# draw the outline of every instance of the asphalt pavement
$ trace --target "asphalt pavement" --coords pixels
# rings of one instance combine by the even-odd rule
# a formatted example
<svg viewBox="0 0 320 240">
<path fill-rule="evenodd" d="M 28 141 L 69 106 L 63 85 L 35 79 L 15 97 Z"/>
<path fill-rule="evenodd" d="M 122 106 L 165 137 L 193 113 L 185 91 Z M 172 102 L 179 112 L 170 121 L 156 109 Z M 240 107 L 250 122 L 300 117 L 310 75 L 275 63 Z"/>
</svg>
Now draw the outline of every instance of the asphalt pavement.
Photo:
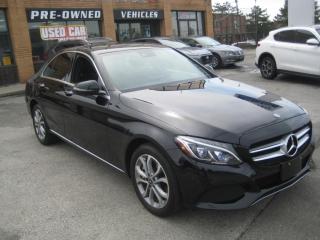
<svg viewBox="0 0 320 240">
<path fill-rule="evenodd" d="M 290 189 L 264 201 L 253 207 L 244 210 L 230 211 L 184 210 L 171 217 L 162 219 L 149 214 L 142 206 L 136 197 L 130 181 L 126 176 L 65 143 L 60 143 L 46 148 L 39 144 L 33 132 L 31 118 L 28 116 L 23 96 L 0 98 L 0 240 L 41 240 L 74 240 L 90 239 L 94 240 L 117 239 L 212 239 L 291 239 L 320 239 L 320 157 L 319 148 L 314 153 L 312 172 L 299 183 Z M 319 147 L 320 124 L 320 80 L 289 76 L 280 76 L 275 80 L 263 80 L 253 64 L 254 51 L 247 51 L 246 61 L 234 67 L 217 70 L 219 75 L 268 90 L 285 97 L 301 105 L 308 110 L 313 121 L 315 134 L 317 138 L 317 147 Z"/>
</svg>

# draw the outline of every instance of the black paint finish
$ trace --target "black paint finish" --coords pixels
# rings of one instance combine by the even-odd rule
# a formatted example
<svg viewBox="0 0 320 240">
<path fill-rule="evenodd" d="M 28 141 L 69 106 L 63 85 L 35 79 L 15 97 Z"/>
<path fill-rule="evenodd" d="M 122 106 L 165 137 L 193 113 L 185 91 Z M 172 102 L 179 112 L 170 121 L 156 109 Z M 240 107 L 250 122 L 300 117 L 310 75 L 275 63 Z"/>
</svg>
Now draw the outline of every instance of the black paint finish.
<svg viewBox="0 0 320 240">
<path fill-rule="evenodd" d="M 102 89 L 106 91 L 110 99 L 106 105 L 99 105 L 96 101 L 97 96 L 81 96 L 75 93 L 69 94 L 68 89 L 73 86 L 68 78 L 63 81 L 41 77 L 41 71 L 28 81 L 26 89 L 26 98 L 28 110 L 36 103 L 41 105 L 50 128 L 74 143 L 129 174 L 128 170 L 130 155 L 141 143 L 151 143 L 164 155 L 176 174 L 184 205 L 218 209 L 234 209 L 247 207 L 266 197 L 293 185 L 309 171 L 309 160 L 314 149 L 313 140 L 294 159 L 285 158 L 280 162 L 301 161 L 301 169 L 297 175 L 286 182 L 281 181 L 281 163 L 277 162 L 265 165 L 254 162 L 249 155 L 249 149 L 256 143 L 286 135 L 311 123 L 308 115 L 300 107 L 285 99 L 269 92 L 238 82 L 220 78 L 206 70 L 213 77 L 204 80 L 165 86 L 156 86 L 124 92 L 120 92 L 112 85 L 99 60 L 99 55 L 113 51 L 132 51 L 147 45 L 117 45 L 102 49 L 82 47 L 64 50 L 77 52 L 93 60 L 100 73 L 99 82 Z M 243 163 L 236 166 L 225 166 L 201 163 L 184 155 L 175 143 L 174 138 L 179 135 L 187 135 L 232 144 Z M 163 48 L 160 46 L 148 45 L 147 47 Z"/>
</svg>

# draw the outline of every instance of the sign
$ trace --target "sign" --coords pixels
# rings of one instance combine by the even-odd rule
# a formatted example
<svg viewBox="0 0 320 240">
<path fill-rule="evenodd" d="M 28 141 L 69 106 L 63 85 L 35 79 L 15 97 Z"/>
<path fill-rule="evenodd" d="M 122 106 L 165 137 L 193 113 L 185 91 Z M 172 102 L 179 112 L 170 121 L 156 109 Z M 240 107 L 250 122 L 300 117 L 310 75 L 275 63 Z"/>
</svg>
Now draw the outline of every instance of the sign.
<svg viewBox="0 0 320 240">
<path fill-rule="evenodd" d="M 61 41 L 64 40 L 68 40 L 83 39 L 83 40 L 87 39 L 87 30 L 86 26 L 82 25 L 70 25 L 66 26 L 62 25 L 59 25 L 55 26 L 41 26 L 40 29 L 40 33 L 41 39 L 46 41 L 49 40 L 57 40 Z"/>
<path fill-rule="evenodd" d="M 114 0 L 115 3 L 150 3 L 148 4 L 153 3 L 159 3 L 159 0 Z"/>
<path fill-rule="evenodd" d="M 27 12 L 27 17 L 29 22 L 36 22 L 57 21 L 80 20 L 101 20 L 102 18 L 102 13 L 101 9 L 28 9 Z"/>
<path fill-rule="evenodd" d="M 304 1 L 298 0 L 289 0 L 288 3 L 288 24 L 290 27 L 299 26 L 309 26 L 314 25 L 315 21 L 315 1 L 313 0 L 302 0 Z"/>
<path fill-rule="evenodd" d="M 114 18 L 117 20 L 128 20 L 133 19 L 131 20 L 142 19 L 151 19 L 149 20 L 156 19 L 163 19 L 163 17 L 164 15 L 162 10 L 146 10 L 128 9 L 122 9 L 120 10 L 114 10 Z"/>
</svg>

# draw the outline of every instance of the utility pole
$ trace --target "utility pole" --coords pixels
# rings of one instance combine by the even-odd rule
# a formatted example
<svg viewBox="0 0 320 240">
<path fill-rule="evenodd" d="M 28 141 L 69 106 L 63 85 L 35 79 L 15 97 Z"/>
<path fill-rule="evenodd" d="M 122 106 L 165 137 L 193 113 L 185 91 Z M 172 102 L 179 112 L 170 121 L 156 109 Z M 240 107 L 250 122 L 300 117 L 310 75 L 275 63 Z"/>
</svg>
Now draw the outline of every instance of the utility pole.
<svg viewBox="0 0 320 240">
<path fill-rule="evenodd" d="M 236 21 L 234 21 L 234 24 L 236 24 L 235 26 L 237 34 L 238 34 L 238 38 L 237 41 L 240 41 L 240 30 L 241 26 L 240 25 L 241 23 L 239 13 L 239 9 L 238 0 L 235 0 L 237 14 L 236 17 Z"/>
</svg>

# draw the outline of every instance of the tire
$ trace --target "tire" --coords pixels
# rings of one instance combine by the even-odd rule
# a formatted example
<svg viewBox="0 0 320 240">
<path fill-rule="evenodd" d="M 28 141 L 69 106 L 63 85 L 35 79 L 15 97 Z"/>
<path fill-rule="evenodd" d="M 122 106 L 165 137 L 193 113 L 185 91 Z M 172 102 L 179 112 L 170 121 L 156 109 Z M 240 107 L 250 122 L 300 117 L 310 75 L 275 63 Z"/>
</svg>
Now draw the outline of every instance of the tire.
<svg viewBox="0 0 320 240">
<path fill-rule="evenodd" d="M 58 140 L 58 138 L 50 132 L 49 128 L 46 121 L 44 117 L 43 111 L 41 109 L 39 105 L 35 105 L 32 109 L 32 113 L 33 125 L 36 136 L 40 143 L 44 145 L 49 145 L 57 142 Z"/>
<path fill-rule="evenodd" d="M 219 55 L 215 54 L 213 54 L 212 65 L 213 68 L 216 69 L 221 68 L 222 64 L 222 61 Z"/>
<path fill-rule="evenodd" d="M 272 79 L 276 78 L 277 74 L 277 68 L 275 60 L 272 57 L 268 56 L 264 56 L 260 61 L 259 67 L 260 69 L 261 74 L 263 78 L 271 80 Z"/>
<path fill-rule="evenodd" d="M 131 179 L 137 196 L 145 208 L 151 213 L 160 217 L 166 217 L 176 212 L 180 207 L 180 199 L 177 181 L 174 175 L 172 168 L 163 155 L 155 148 L 152 145 L 146 144 L 141 146 L 132 154 L 130 165 Z"/>
</svg>

